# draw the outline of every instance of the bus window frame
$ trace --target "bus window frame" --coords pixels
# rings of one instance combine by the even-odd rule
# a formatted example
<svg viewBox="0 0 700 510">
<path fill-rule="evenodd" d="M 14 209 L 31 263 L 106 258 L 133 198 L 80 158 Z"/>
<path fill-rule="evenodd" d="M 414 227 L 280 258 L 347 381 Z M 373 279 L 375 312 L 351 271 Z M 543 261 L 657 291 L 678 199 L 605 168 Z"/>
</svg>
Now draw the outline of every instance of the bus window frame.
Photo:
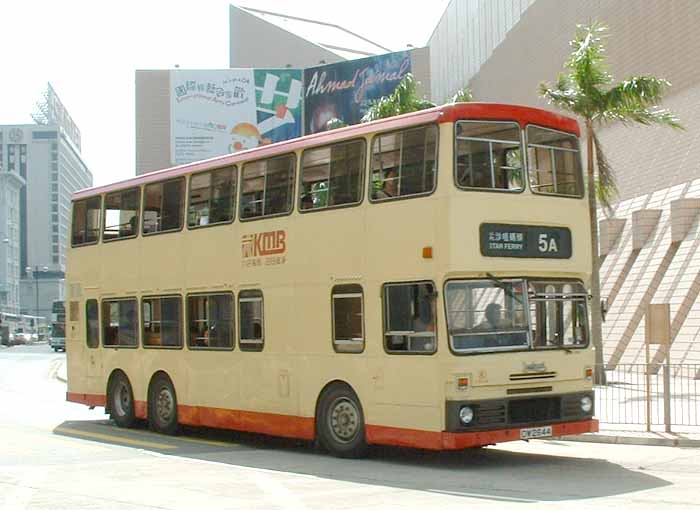
<svg viewBox="0 0 700 510">
<path fill-rule="evenodd" d="M 210 292 L 202 291 L 203 292 L 187 293 L 185 296 L 185 342 L 188 351 L 207 351 L 230 352 L 235 350 L 237 341 L 237 325 L 236 314 L 237 300 L 234 291 L 214 291 Z M 189 302 L 190 298 L 214 296 L 221 296 L 226 295 L 231 296 L 231 310 L 233 323 L 233 327 L 231 331 L 231 347 L 194 346 L 190 345 L 189 338 L 190 311 Z"/>
<path fill-rule="evenodd" d="M 437 354 L 439 350 L 439 334 L 438 306 L 436 302 L 435 306 L 435 336 L 435 349 L 429 352 L 421 351 L 405 351 L 391 350 L 387 349 L 386 334 L 385 328 L 386 320 L 386 294 L 385 290 L 386 286 L 405 285 L 431 284 L 437 295 L 437 287 L 433 280 L 409 280 L 405 281 L 398 281 L 384 282 L 381 286 L 381 305 L 382 319 L 380 323 L 381 333 L 381 340 L 384 353 L 392 356 L 396 355 L 401 356 L 433 356 Z M 440 296 L 436 295 L 434 300 L 438 300 Z"/>
<path fill-rule="evenodd" d="M 72 200 L 70 233 L 71 241 L 71 248 L 75 248 L 99 244 L 102 240 L 102 235 L 103 231 L 102 224 L 103 209 L 104 205 L 103 195 L 101 194 L 73 201 Z M 75 243 L 73 242 L 74 236 L 75 212 L 75 205 L 80 202 L 87 202 L 96 198 L 98 198 L 100 202 L 98 224 L 98 233 L 97 238 L 94 242 Z M 87 220 L 86 222 L 86 231 L 87 229 Z"/>
<path fill-rule="evenodd" d="M 440 168 L 439 164 L 440 148 L 440 123 L 431 122 L 433 123 L 419 124 L 402 128 L 372 133 L 369 143 L 369 149 L 367 152 L 368 161 L 367 166 L 367 192 L 368 202 L 372 204 L 388 203 L 392 203 L 404 200 L 425 197 L 433 195 L 438 190 L 439 172 Z M 435 175 L 432 191 L 380 199 L 372 199 L 372 187 L 373 183 L 372 176 L 373 171 L 372 164 L 374 142 L 376 137 L 394 133 L 429 127 L 434 126 L 436 131 L 435 144 Z"/>
<path fill-rule="evenodd" d="M 331 342 L 335 353 L 342 354 L 361 354 L 365 352 L 367 342 L 366 325 L 366 312 L 364 294 L 364 287 L 359 283 L 340 283 L 332 286 L 330 292 L 331 316 L 331 333 L 330 331 Z M 341 340 L 340 344 L 335 337 L 335 298 L 336 294 L 335 289 L 339 287 L 347 287 L 350 286 L 356 286 L 360 288 L 360 292 L 348 293 L 338 293 L 339 296 L 350 297 L 355 297 L 359 295 L 361 302 L 362 319 L 361 323 L 362 327 L 362 337 L 361 341 L 351 340 Z M 360 342 L 362 346 L 361 350 L 354 351 L 350 350 L 339 350 L 338 345 L 358 345 Z"/>
<path fill-rule="evenodd" d="M 85 325 L 86 327 L 85 342 L 88 349 L 96 349 L 100 348 L 101 344 L 102 331 L 101 318 L 101 314 L 100 310 L 101 306 L 101 302 L 96 298 L 89 298 L 85 300 Z M 97 340 L 96 345 L 92 346 L 90 344 L 88 341 L 89 331 L 90 331 L 89 322 L 90 320 L 87 308 L 90 301 L 95 301 L 97 308 Z"/>
<path fill-rule="evenodd" d="M 301 214 L 346 208 L 357 207 L 363 204 L 365 196 L 365 177 L 368 171 L 370 159 L 369 158 L 368 143 L 366 138 L 362 137 L 356 137 L 335 142 L 303 149 L 299 155 L 299 177 L 297 185 L 297 212 Z M 358 202 L 354 202 L 318 208 L 302 209 L 301 205 L 303 186 L 303 160 L 305 152 L 327 148 L 332 148 L 333 146 L 352 143 L 359 141 L 363 141 L 364 161 L 360 177 L 360 194 Z"/>
<path fill-rule="evenodd" d="M 247 222 L 251 222 L 263 220 L 271 218 L 278 218 L 291 215 L 295 210 L 295 195 L 297 170 L 300 164 L 298 152 L 290 151 L 279 154 L 247 161 L 240 162 L 240 177 L 237 194 L 237 206 L 238 221 L 242 223 Z M 250 218 L 243 218 L 242 212 L 243 178 L 243 173 L 245 165 L 267 160 L 283 158 L 281 157 L 293 156 L 294 166 L 292 172 L 292 183 L 290 187 L 291 198 L 290 205 L 290 210 L 286 212 L 267 215 L 263 215 Z"/>
<path fill-rule="evenodd" d="M 144 238 L 163 234 L 178 232 L 183 230 L 186 219 L 187 203 L 188 192 L 187 179 L 183 176 L 173 178 L 160 181 L 152 182 L 144 184 L 141 194 L 141 204 L 140 233 Z M 181 181 L 184 185 L 182 188 L 182 208 L 180 212 L 180 227 L 176 229 L 161 230 L 147 233 L 143 231 L 145 224 L 145 209 L 147 193 L 146 188 L 150 186 L 161 185 L 176 181 Z"/>
<path fill-rule="evenodd" d="M 141 344 L 141 339 L 140 337 L 141 333 L 140 322 L 141 320 L 140 301 L 137 296 L 128 296 L 130 297 L 108 298 L 103 298 L 100 302 L 100 306 L 104 306 L 105 302 L 112 303 L 110 302 L 131 301 L 136 301 L 136 315 L 137 313 L 135 328 L 137 337 L 134 345 L 123 345 L 119 344 L 115 345 L 105 345 L 104 340 L 105 340 L 104 327 L 103 323 L 100 324 L 100 335 L 102 343 L 102 348 L 107 349 L 138 349 Z M 104 319 L 104 315 L 103 310 L 97 315 L 102 319 Z"/>
<path fill-rule="evenodd" d="M 585 199 L 587 194 L 584 172 L 582 157 L 581 137 L 573 133 L 563 130 L 559 130 L 533 123 L 528 123 L 522 127 L 522 131 L 524 139 L 524 158 L 527 174 L 527 186 L 534 195 L 554 197 L 559 197 L 573 199 Z M 530 176 L 529 161 L 529 146 L 527 134 L 527 129 L 532 126 L 540 129 L 557 133 L 561 133 L 573 137 L 577 142 L 579 147 L 577 151 L 580 171 L 579 175 L 581 187 L 581 194 L 577 195 L 554 193 L 543 193 L 532 188 Z"/>
<path fill-rule="evenodd" d="M 238 319 L 237 326 L 237 340 L 239 350 L 243 352 L 263 352 L 265 347 L 266 339 L 264 293 L 261 288 L 247 289 L 239 290 L 236 302 L 236 310 Z M 261 303 L 261 334 L 262 338 L 259 341 L 247 339 L 243 343 L 241 337 L 243 320 L 240 311 L 240 302 L 254 302 L 259 300 Z M 247 294 L 250 293 L 259 293 L 259 296 L 253 296 L 249 297 L 246 295 L 241 299 L 241 294 Z M 248 348 L 251 346 L 260 346 L 260 348 Z"/>
<path fill-rule="evenodd" d="M 142 296 L 139 301 L 140 308 L 139 311 L 139 318 L 141 347 L 145 349 L 166 350 L 182 350 L 184 347 L 184 321 L 183 298 L 181 294 L 167 294 L 165 295 L 150 295 Z M 180 344 L 175 346 L 165 345 L 147 345 L 145 342 L 145 323 L 143 310 L 144 300 L 167 299 L 169 298 L 176 298 L 180 300 L 180 334 L 179 336 Z"/>
<path fill-rule="evenodd" d="M 141 185 L 131 187 L 106 193 L 105 193 L 102 200 L 102 227 L 100 237 L 102 243 L 108 243 L 121 241 L 131 239 L 138 238 L 140 234 L 142 221 L 142 203 L 143 193 Z M 106 226 L 106 207 L 107 197 L 110 195 L 121 194 L 132 190 L 137 190 L 139 194 L 138 199 L 137 224 L 136 223 L 135 234 L 131 235 L 131 236 L 117 237 L 110 239 L 105 239 L 104 234 Z"/>
<path fill-rule="evenodd" d="M 191 178 L 208 173 L 212 173 L 229 168 L 233 168 L 233 174 L 235 178 L 235 183 L 237 189 L 239 183 L 239 165 L 235 163 L 230 165 L 202 171 L 187 175 L 186 192 L 187 198 L 186 203 L 185 218 L 185 222 L 187 225 L 187 230 L 198 230 L 213 227 L 232 224 L 236 220 L 238 204 L 237 202 L 238 196 L 238 188 L 232 196 L 232 210 L 231 219 L 226 221 L 211 223 L 206 224 L 208 225 L 201 225 L 189 226 L 190 195 L 191 189 Z"/>
<path fill-rule="evenodd" d="M 456 189 L 466 192 L 483 192 L 492 193 L 490 192 L 518 195 L 524 193 L 526 189 L 529 189 L 529 170 L 527 167 L 525 129 L 521 126 L 517 120 L 510 121 L 506 120 L 476 119 L 459 119 L 453 123 L 453 182 Z M 466 137 L 458 138 L 457 133 L 457 125 L 461 122 L 490 123 L 512 124 L 517 125 L 519 132 L 522 168 L 522 173 L 523 183 L 521 188 L 513 190 L 508 189 L 494 188 L 465 187 L 458 184 L 457 171 L 457 159 L 458 157 L 457 144 L 458 139 L 465 139 L 479 141 L 479 138 Z"/>
</svg>

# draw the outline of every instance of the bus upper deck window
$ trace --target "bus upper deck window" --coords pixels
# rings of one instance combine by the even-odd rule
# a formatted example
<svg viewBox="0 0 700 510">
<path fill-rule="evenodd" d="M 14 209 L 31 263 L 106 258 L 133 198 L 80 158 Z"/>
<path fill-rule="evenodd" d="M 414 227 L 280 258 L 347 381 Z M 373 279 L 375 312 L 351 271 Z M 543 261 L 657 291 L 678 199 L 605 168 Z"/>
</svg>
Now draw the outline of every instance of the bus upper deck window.
<svg viewBox="0 0 700 510">
<path fill-rule="evenodd" d="M 435 189 L 437 170 L 437 126 L 431 125 L 375 136 L 372 143 L 372 176 L 370 184 L 372 201 L 382 201 L 403 197 L 430 193 Z"/>
<path fill-rule="evenodd" d="M 237 168 L 234 166 L 192 175 L 190 179 L 188 216 L 188 227 L 193 228 L 220 223 L 226 223 L 232 221 L 234 213 L 234 206 L 236 191 Z"/>
<path fill-rule="evenodd" d="M 518 192 L 523 190 L 523 169 L 520 130 L 518 124 L 509 122 L 495 122 L 459 121 L 456 126 L 456 138 L 455 149 L 456 153 L 455 180 L 458 187 L 464 189 L 482 189 L 512 191 Z"/>
<path fill-rule="evenodd" d="M 527 126 L 527 133 L 528 167 L 531 189 L 536 193 L 579 197 L 583 196 L 583 179 L 581 169 L 578 138 L 572 134 L 534 126 Z"/>
<path fill-rule="evenodd" d="M 140 188 L 132 188 L 130 189 L 107 194 L 105 198 L 103 228 L 103 241 L 132 237 L 136 236 L 138 230 L 139 214 Z"/>
<path fill-rule="evenodd" d="M 77 246 L 96 243 L 99 239 L 100 225 L 101 197 L 98 196 L 75 202 L 73 206 L 72 231 L 72 246 Z"/>
<path fill-rule="evenodd" d="M 361 190 L 365 165 L 365 140 L 355 140 L 324 147 L 315 148 L 304 151 L 302 158 L 300 200 L 299 206 L 300 210 L 314 210 L 358 203 L 361 199 Z"/>
<path fill-rule="evenodd" d="M 288 154 L 244 164 L 241 177 L 240 208 L 239 216 L 242 220 L 258 218 L 268 216 L 285 214 L 291 212 L 293 201 L 293 189 L 296 155 Z"/>
</svg>

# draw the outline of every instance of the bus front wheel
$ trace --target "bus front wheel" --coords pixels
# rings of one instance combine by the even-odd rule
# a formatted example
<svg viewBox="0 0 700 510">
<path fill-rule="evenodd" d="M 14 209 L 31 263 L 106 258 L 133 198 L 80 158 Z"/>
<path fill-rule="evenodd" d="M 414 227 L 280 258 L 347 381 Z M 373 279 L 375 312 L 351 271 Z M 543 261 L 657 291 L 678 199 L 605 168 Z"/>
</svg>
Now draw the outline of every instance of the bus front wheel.
<svg viewBox="0 0 700 510">
<path fill-rule="evenodd" d="M 132 427 L 135 421 L 133 392 L 129 381 L 126 375 L 122 372 L 117 372 L 112 378 L 108 392 L 109 396 L 109 405 L 110 417 L 119 427 L 126 428 Z"/>
<path fill-rule="evenodd" d="M 364 457 L 367 451 L 367 444 L 365 438 L 364 418 L 362 408 L 356 395 L 352 389 L 343 384 L 334 384 L 324 391 L 319 402 L 318 415 L 316 419 L 318 439 L 323 447 L 332 454 L 339 457 L 352 458 Z"/>
<path fill-rule="evenodd" d="M 177 399 L 174 387 L 170 379 L 167 375 L 160 373 L 154 377 L 149 390 L 148 407 L 148 419 L 150 428 L 157 432 L 170 435 L 176 434 L 178 429 L 177 408 Z"/>
</svg>

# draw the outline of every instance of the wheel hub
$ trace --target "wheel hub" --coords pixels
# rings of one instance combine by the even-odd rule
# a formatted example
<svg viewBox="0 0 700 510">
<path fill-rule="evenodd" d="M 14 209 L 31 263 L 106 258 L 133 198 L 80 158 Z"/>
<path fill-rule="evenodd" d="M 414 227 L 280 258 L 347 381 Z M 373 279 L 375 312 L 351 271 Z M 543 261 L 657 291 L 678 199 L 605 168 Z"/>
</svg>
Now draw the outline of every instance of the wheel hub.
<svg viewBox="0 0 700 510">
<path fill-rule="evenodd" d="M 329 414 L 329 428 L 333 435 L 338 441 L 346 443 L 351 441 L 356 435 L 359 429 L 359 411 L 354 402 L 347 398 L 343 397 L 335 400 L 331 406 L 331 411 Z"/>
<path fill-rule="evenodd" d="M 156 401 L 156 409 L 157 415 L 159 419 L 162 423 L 166 423 L 171 420 L 173 409 L 173 400 L 172 396 L 170 392 L 167 388 L 162 388 L 158 394 Z"/>
</svg>

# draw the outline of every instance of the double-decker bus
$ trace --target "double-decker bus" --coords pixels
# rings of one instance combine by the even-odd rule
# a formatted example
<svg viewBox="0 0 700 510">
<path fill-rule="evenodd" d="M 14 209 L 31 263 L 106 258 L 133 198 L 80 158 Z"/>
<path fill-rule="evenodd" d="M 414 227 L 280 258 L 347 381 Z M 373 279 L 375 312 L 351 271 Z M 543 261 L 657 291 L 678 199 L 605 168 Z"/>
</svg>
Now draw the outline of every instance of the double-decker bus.
<svg viewBox="0 0 700 510">
<path fill-rule="evenodd" d="M 587 292 L 591 268 L 590 231 L 579 151 L 578 126 L 575 120 L 542 110 L 510 105 L 470 103 L 451 105 L 313 135 L 156 172 L 73 194 L 72 242 L 67 261 L 67 302 L 68 400 L 105 408 L 117 425 L 127 427 L 144 418 L 156 432 L 175 433 L 179 425 L 209 426 L 317 441 L 338 456 L 360 456 L 371 443 L 439 450 L 469 448 L 507 441 L 596 431 L 592 385 L 594 357 L 589 337 Z"/>
<path fill-rule="evenodd" d="M 56 352 L 60 350 L 66 351 L 65 342 L 65 305 L 63 300 L 53 300 L 52 305 L 50 333 L 49 344 Z"/>
</svg>

